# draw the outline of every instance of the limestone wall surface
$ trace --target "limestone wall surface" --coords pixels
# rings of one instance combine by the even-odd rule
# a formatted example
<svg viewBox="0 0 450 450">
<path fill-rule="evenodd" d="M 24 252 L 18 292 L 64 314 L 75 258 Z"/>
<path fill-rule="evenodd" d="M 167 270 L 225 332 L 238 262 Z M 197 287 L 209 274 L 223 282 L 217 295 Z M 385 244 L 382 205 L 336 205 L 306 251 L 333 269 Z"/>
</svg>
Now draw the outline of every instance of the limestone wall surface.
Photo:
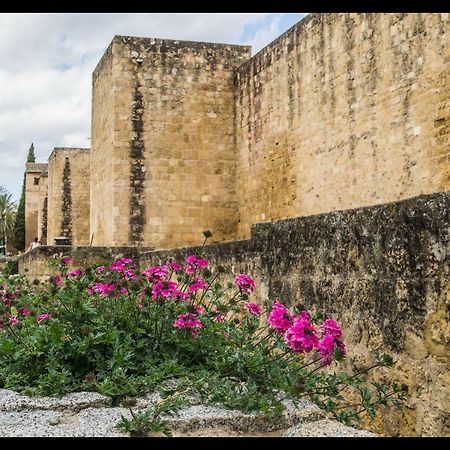
<svg viewBox="0 0 450 450">
<path fill-rule="evenodd" d="M 197 243 L 204 229 L 212 228 L 217 240 L 229 240 L 235 238 L 237 222 L 237 195 L 235 191 L 236 151 L 234 128 L 235 107 L 234 96 L 234 69 L 250 56 L 250 47 L 218 44 L 116 36 L 93 76 L 92 161 L 92 227 L 95 245 L 149 245 L 155 247 L 166 248 Z"/>
<path fill-rule="evenodd" d="M 39 223 L 40 225 L 40 213 L 43 203 L 43 197 L 42 193 L 45 192 L 47 165 L 46 163 L 26 163 L 25 176 L 25 251 L 36 237 L 41 238 Z"/>
<path fill-rule="evenodd" d="M 450 123 L 450 20 L 448 13 L 408 13 L 396 14 L 374 13 L 333 13 L 309 15 L 239 67 L 237 71 L 237 187 L 239 207 L 239 238 L 248 237 L 251 225 L 258 222 L 300 216 L 377 204 L 450 189 L 449 127 Z"/>
<path fill-rule="evenodd" d="M 73 245 L 88 245 L 90 241 L 89 233 L 90 189 L 90 150 L 85 148 L 74 148 L 56 147 L 49 158 L 48 181 L 47 232 L 47 242 L 50 246 L 55 244 L 54 238 L 62 236 L 68 237 Z"/>
</svg>

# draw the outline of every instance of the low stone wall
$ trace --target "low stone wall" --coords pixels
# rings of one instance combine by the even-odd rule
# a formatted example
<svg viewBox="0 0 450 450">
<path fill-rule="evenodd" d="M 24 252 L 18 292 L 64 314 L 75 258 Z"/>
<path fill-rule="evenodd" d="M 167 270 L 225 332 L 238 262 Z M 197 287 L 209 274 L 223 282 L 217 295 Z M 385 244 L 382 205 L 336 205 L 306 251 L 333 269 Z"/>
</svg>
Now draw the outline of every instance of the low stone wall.
<svg viewBox="0 0 450 450">
<path fill-rule="evenodd" d="M 65 246 L 40 246 L 31 251 L 24 254 L 19 257 L 19 273 L 32 280 L 37 278 L 41 278 L 56 273 L 48 264 L 49 259 L 55 255 L 59 254 L 70 257 L 74 261 L 73 266 L 79 266 L 93 264 L 107 261 L 111 261 L 116 258 L 125 256 L 131 258 L 138 263 L 139 258 L 143 251 L 148 251 L 149 247 L 89 247 L 85 246 L 81 247 Z"/>
<path fill-rule="evenodd" d="M 398 362 L 389 375 L 393 380 L 409 385 L 409 398 L 402 412 L 386 411 L 370 429 L 389 435 L 450 436 L 450 295 L 449 267 L 450 243 L 450 192 L 421 196 L 400 202 L 253 225 L 251 239 L 204 246 L 213 267 L 223 266 L 230 275 L 245 272 L 255 278 L 258 288 L 255 299 L 261 303 L 278 298 L 287 305 L 301 304 L 310 309 L 317 308 L 334 317 L 342 324 L 349 353 L 347 368 L 354 369 L 371 362 L 371 352 L 377 350 L 390 353 Z M 141 268 L 164 262 L 170 258 L 181 260 L 188 254 L 197 252 L 200 247 L 190 247 L 161 251 L 147 251 L 131 247 L 40 247 L 20 257 L 19 271 L 31 278 L 50 274 L 44 262 L 53 254 L 61 252 L 72 257 L 76 264 L 90 263 L 125 255 L 133 258 Z M 386 376 L 386 371 L 379 371 L 374 377 Z"/>
<path fill-rule="evenodd" d="M 375 431 L 390 435 L 450 436 L 450 430 L 450 283 L 449 279 L 450 231 L 450 192 L 417 197 L 399 202 L 320 215 L 283 220 L 253 225 L 251 239 L 220 244 L 209 245 L 205 247 L 213 267 L 222 266 L 232 273 L 246 272 L 256 279 L 258 285 L 257 300 L 263 302 L 278 298 L 287 305 L 301 304 L 310 309 L 317 308 L 339 320 L 343 327 L 349 353 L 348 366 L 353 359 L 353 369 L 371 362 L 371 351 L 378 350 L 391 353 L 398 362 L 389 375 L 393 380 L 409 385 L 409 398 L 402 412 L 386 411 L 371 428 Z M 182 259 L 188 254 L 198 252 L 198 247 L 152 252 L 142 255 L 141 266 L 160 263 L 171 257 Z M 380 371 L 373 376 L 381 377 L 387 372 Z"/>
</svg>

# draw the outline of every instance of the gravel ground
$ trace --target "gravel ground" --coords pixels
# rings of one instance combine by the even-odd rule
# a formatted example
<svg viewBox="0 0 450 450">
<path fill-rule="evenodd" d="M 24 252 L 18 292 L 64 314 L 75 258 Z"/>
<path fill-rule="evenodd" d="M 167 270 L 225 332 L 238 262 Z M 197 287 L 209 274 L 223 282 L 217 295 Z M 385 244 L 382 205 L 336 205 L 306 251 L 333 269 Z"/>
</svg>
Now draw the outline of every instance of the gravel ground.
<svg viewBox="0 0 450 450">
<path fill-rule="evenodd" d="M 122 416 L 132 418 L 129 409 L 121 407 L 111 407 L 112 402 L 111 398 L 95 393 L 82 392 L 71 394 L 61 398 L 45 397 L 27 397 L 10 390 L 0 389 L 0 437 L 109 437 L 128 436 L 128 433 L 120 432 L 116 427 Z M 328 436 L 376 436 L 371 433 L 351 428 L 326 418 L 323 413 L 315 404 L 302 400 L 296 409 L 292 403 L 286 403 L 287 409 L 283 416 L 271 418 L 256 414 L 248 414 L 219 407 L 196 404 L 181 409 L 177 416 L 166 418 L 174 435 L 191 437 L 198 436 L 210 437 L 253 436 L 267 437 Z M 134 409 L 141 409 L 161 399 L 156 393 L 136 400 Z M 154 433 L 148 436 L 160 436 Z"/>
</svg>

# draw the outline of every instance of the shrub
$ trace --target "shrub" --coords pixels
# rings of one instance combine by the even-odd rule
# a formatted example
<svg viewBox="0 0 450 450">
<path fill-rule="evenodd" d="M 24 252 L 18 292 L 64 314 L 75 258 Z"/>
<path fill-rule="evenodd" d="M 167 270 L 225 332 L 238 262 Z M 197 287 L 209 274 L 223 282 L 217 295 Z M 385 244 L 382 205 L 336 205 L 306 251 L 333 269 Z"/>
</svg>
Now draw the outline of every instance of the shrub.
<svg viewBox="0 0 450 450">
<path fill-rule="evenodd" d="M 391 403 L 399 405 L 404 396 L 404 388 L 396 385 L 364 384 L 364 371 L 355 374 L 337 373 L 330 369 L 347 354 L 343 334 L 338 323 L 332 318 L 324 319 L 305 310 L 289 309 L 279 300 L 263 306 L 251 300 L 256 288 L 254 280 L 246 274 L 237 274 L 234 283 L 224 288 L 219 281 L 220 271 L 209 270 L 209 263 L 203 254 L 187 256 L 184 262 L 171 261 L 139 271 L 128 258 L 117 259 L 109 265 L 73 268 L 69 258 L 56 258 L 52 263 L 60 268 L 61 274 L 49 277 L 48 281 L 33 284 L 20 277 L 11 278 L 0 286 L 2 301 L 0 308 L 0 386 L 30 394 L 61 395 L 76 391 L 96 391 L 113 397 L 116 402 L 127 396 L 135 396 L 159 389 L 166 395 L 194 390 L 207 403 L 219 403 L 227 407 L 279 415 L 284 409 L 283 399 L 309 398 L 344 422 L 350 424 L 366 415 L 374 417 L 377 405 Z M 373 367 L 394 365 L 391 357 L 379 354 Z M 345 390 L 354 390 L 359 400 L 348 403 L 343 395 Z M 137 433 L 143 431 L 129 422 L 122 425 Z M 164 430 L 158 415 L 153 427 Z M 168 379 L 172 383 L 170 388 L 163 388 Z"/>
<path fill-rule="evenodd" d="M 6 263 L 2 273 L 5 276 L 13 275 L 17 275 L 19 272 L 19 267 L 18 258 L 13 258 L 15 259 L 9 259 Z"/>
</svg>

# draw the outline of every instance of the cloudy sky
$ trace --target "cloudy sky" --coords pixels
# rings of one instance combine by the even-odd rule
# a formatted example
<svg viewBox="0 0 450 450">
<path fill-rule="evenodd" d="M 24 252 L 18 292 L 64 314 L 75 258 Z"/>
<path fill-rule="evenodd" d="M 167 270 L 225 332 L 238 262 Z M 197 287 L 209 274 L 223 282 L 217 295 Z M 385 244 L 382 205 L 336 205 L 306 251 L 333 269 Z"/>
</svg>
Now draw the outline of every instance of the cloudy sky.
<svg viewBox="0 0 450 450">
<path fill-rule="evenodd" d="M 37 162 L 46 162 L 51 150 L 57 146 L 90 147 L 91 73 L 115 34 L 186 40 L 192 40 L 252 45 L 253 55 L 303 17 L 301 13 L 217 13 L 213 14 L 113 13 L 84 14 L 80 13 L 0 13 L 0 185 L 6 187 L 16 200 L 20 195 L 24 165 L 30 144 L 34 143 Z"/>
</svg>

